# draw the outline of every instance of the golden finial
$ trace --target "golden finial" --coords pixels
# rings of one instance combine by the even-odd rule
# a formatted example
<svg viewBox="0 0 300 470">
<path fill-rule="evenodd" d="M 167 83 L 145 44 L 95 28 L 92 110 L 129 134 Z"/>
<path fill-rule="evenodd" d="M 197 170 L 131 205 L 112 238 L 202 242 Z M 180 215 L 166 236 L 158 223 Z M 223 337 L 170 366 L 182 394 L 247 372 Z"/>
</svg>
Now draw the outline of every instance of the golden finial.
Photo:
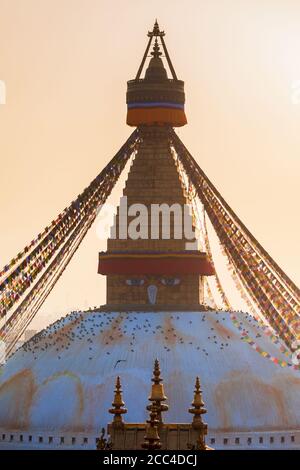
<svg viewBox="0 0 300 470">
<path fill-rule="evenodd" d="M 207 411 L 204 406 L 204 403 L 202 397 L 202 390 L 201 390 L 199 377 L 196 377 L 195 389 L 194 394 L 194 399 L 192 403 L 192 408 L 189 409 L 189 412 L 195 416 L 193 416 L 192 427 L 194 429 L 199 430 L 199 435 L 195 445 L 189 447 L 198 450 L 209 450 L 205 443 L 205 436 L 207 433 L 207 424 L 203 422 L 202 418 L 202 414 L 205 414 Z"/>
<path fill-rule="evenodd" d="M 161 426 L 162 422 L 162 415 L 161 413 L 168 410 L 168 405 L 162 402 L 167 400 L 167 397 L 165 396 L 164 387 L 162 383 L 162 379 L 160 375 L 161 373 L 158 359 L 156 359 L 154 365 L 153 375 L 152 379 L 151 379 L 153 383 L 150 397 L 148 398 L 151 404 L 147 406 L 147 410 L 150 411 L 152 410 L 152 405 L 155 404 L 157 416 L 158 421 Z"/>
<path fill-rule="evenodd" d="M 194 429 L 198 429 L 202 428 L 203 424 L 202 418 L 201 415 L 206 413 L 207 411 L 204 406 L 204 403 L 202 397 L 202 390 L 201 390 L 199 377 L 196 377 L 195 389 L 194 394 L 194 399 L 192 403 L 192 408 L 189 409 L 189 413 L 193 414 L 194 415 L 192 425 Z"/>
<path fill-rule="evenodd" d="M 159 37 L 165 36 L 165 32 L 160 30 L 159 25 L 157 20 L 156 18 L 154 25 L 153 30 L 148 32 L 148 37 L 152 37 L 154 36 L 156 37 L 161 36 Z"/>
<path fill-rule="evenodd" d="M 146 433 L 144 437 L 144 441 L 141 446 L 144 450 L 157 450 L 161 448 L 160 438 L 158 433 L 158 429 L 159 421 L 158 419 L 157 408 L 154 402 L 150 406 L 150 419 L 146 421 L 147 425 L 146 426 Z M 149 407 L 146 408 L 149 409 Z"/>
<path fill-rule="evenodd" d="M 122 390 L 121 386 L 120 377 L 118 376 L 116 380 L 116 384 L 114 392 L 115 392 L 114 396 L 114 400 L 112 403 L 113 408 L 109 409 L 109 413 L 113 414 L 114 416 L 112 424 L 115 428 L 120 428 L 124 426 L 124 423 L 121 415 L 127 413 L 127 409 L 123 407 L 125 404 L 122 397 Z"/>
</svg>

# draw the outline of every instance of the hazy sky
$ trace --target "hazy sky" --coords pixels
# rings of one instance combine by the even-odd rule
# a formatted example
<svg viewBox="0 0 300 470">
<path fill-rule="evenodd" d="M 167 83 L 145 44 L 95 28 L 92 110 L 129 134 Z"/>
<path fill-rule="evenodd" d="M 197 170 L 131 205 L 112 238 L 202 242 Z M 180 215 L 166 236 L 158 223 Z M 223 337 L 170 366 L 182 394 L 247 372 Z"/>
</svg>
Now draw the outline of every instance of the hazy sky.
<svg viewBox="0 0 300 470">
<path fill-rule="evenodd" d="M 300 140 L 300 95 L 292 88 L 300 85 L 300 0 L 144 0 L 0 0 L 0 80 L 5 81 L 7 89 L 7 105 L 0 105 L 0 210 L 1 220 L 0 243 L 0 266 L 4 265 L 66 206 L 94 177 L 115 153 L 132 130 L 125 123 L 126 108 L 125 103 L 126 81 L 134 77 L 146 45 L 146 34 L 157 17 L 161 26 L 167 33 L 166 40 L 178 77 L 185 81 L 188 125 L 178 131 L 180 137 L 228 202 L 262 244 L 297 284 L 300 280 L 299 245 L 300 231 L 299 208 Z M 93 227 L 83 245 L 40 312 L 38 326 L 46 324 L 71 308 L 105 303 L 105 283 L 97 273 L 97 251 L 105 249 L 105 243 L 99 240 Z M 120 181 L 112 201 L 118 201 L 124 181 Z"/>
</svg>

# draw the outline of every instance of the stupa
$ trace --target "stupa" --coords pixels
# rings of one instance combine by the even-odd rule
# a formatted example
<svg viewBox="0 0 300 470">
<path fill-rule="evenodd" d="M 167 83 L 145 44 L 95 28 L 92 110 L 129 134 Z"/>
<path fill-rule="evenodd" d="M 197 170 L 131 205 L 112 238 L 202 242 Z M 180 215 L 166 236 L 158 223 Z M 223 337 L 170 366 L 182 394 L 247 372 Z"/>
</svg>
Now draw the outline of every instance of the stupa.
<svg viewBox="0 0 300 470">
<path fill-rule="evenodd" d="M 164 376 L 164 387 L 167 392 L 169 409 L 164 412 L 164 421 L 172 423 L 190 423 L 189 409 L 195 377 L 200 377 L 205 404 L 208 429 L 207 444 L 215 448 L 300 448 L 300 371 L 291 362 L 291 354 L 281 337 L 249 313 L 212 309 L 205 304 L 203 283 L 208 276 L 214 275 L 214 268 L 206 250 L 198 248 L 194 221 L 187 191 L 178 164 L 170 146 L 170 128 L 186 125 L 184 85 L 177 77 L 164 42 L 164 34 L 155 22 L 142 63 L 135 79 L 128 82 L 127 101 L 127 124 L 138 127 L 140 143 L 134 157 L 106 251 L 99 254 L 98 273 L 107 277 L 107 303 L 101 307 L 87 311 L 75 311 L 57 321 L 35 335 L 11 356 L 0 372 L 0 448 L 95 448 L 100 429 L 106 427 L 111 418 L 109 414 L 116 377 L 120 376 L 127 410 L 126 421 L 143 424 L 150 417 L 146 409 L 153 362 L 157 357 Z M 161 204 L 169 210 L 169 225 L 163 221 Z M 141 78 L 152 43 L 151 58 L 143 78 Z M 191 227 L 194 234 L 186 233 L 186 226 Z M 200 385 L 196 382 L 197 401 Z"/>
</svg>

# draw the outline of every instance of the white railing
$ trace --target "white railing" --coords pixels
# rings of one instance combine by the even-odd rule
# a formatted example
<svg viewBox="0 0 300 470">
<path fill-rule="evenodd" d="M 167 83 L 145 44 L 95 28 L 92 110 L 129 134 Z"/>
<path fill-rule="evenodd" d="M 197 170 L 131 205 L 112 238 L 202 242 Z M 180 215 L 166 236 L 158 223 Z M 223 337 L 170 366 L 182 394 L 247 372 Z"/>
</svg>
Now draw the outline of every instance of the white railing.
<svg viewBox="0 0 300 470">
<path fill-rule="evenodd" d="M 84 449 L 96 449 L 96 440 L 100 434 L 88 433 L 54 433 L 42 431 L 26 432 L 11 430 L 5 430 L 0 428 L 0 449 Z M 206 438 L 206 444 L 216 449 L 300 449 L 300 430 L 293 431 L 253 432 L 227 432 L 229 433 L 210 432 Z"/>
<path fill-rule="evenodd" d="M 300 430 L 294 430 L 292 431 L 275 431 L 269 432 L 265 431 L 261 432 L 240 432 L 216 433 L 210 432 L 205 442 L 210 446 L 217 449 L 296 449 L 300 449 Z"/>
</svg>

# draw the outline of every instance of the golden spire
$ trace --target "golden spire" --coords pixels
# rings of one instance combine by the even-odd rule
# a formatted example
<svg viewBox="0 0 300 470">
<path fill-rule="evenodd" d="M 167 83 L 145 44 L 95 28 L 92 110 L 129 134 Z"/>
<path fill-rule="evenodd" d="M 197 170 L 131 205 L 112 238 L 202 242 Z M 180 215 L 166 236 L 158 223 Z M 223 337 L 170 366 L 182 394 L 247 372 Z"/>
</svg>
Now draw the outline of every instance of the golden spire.
<svg viewBox="0 0 300 470">
<path fill-rule="evenodd" d="M 147 425 L 146 426 L 146 433 L 144 437 L 144 441 L 141 446 L 144 450 L 156 450 L 161 448 L 161 444 L 160 439 L 158 432 L 158 427 L 159 423 L 157 409 L 155 402 L 146 408 L 149 409 L 150 407 L 150 419 L 146 421 Z"/>
<path fill-rule="evenodd" d="M 203 423 L 201 415 L 206 413 L 207 411 L 204 406 L 204 403 L 202 397 L 202 390 L 201 390 L 199 377 L 196 377 L 195 389 L 194 394 L 194 399 L 192 403 L 192 408 L 189 409 L 189 413 L 193 414 L 193 420 L 192 425 L 194 429 L 200 429 L 203 427 L 204 423 Z"/>
<path fill-rule="evenodd" d="M 202 397 L 202 390 L 201 390 L 199 377 L 196 377 L 195 389 L 194 394 L 194 399 L 192 403 L 192 408 L 189 409 L 189 412 L 195 416 L 193 416 L 192 427 L 194 429 L 199 430 L 199 435 L 195 446 L 192 447 L 198 450 L 209 450 L 205 443 L 205 436 L 207 433 L 207 424 L 203 422 L 202 418 L 202 414 L 205 414 L 207 411 L 204 406 L 204 403 Z"/>
<path fill-rule="evenodd" d="M 147 410 L 150 411 L 153 409 L 153 405 L 155 405 L 157 416 L 158 421 L 160 426 L 162 423 L 162 412 L 167 411 L 169 407 L 164 403 L 161 402 L 168 400 L 164 392 L 164 387 L 162 383 L 162 379 L 160 376 L 161 373 L 158 359 L 156 359 L 154 365 L 153 375 L 152 379 L 151 379 L 153 383 L 150 397 L 148 398 L 151 404 L 147 406 Z"/>
<path fill-rule="evenodd" d="M 165 35 L 164 31 L 160 31 L 159 25 L 157 19 L 156 19 L 154 24 L 153 31 L 149 31 L 148 33 L 148 37 L 153 37 L 153 36 L 157 37 L 159 36 L 161 37 Z"/>
<path fill-rule="evenodd" d="M 114 396 L 114 400 L 112 403 L 113 408 L 109 409 L 109 413 L 113 414 L 114 416 L 112 424 L 115 428 L 122 428 L 124 425 L 124 423 L 121 415 L 127 413 L 127 409 L 123 407 L 125 404 L 122 397 L 122 390 L 120 381 L 120 377 L 118 376 L 116 380 L 116 384 L 114 392 L 115 392 Z"/>
</svg>

